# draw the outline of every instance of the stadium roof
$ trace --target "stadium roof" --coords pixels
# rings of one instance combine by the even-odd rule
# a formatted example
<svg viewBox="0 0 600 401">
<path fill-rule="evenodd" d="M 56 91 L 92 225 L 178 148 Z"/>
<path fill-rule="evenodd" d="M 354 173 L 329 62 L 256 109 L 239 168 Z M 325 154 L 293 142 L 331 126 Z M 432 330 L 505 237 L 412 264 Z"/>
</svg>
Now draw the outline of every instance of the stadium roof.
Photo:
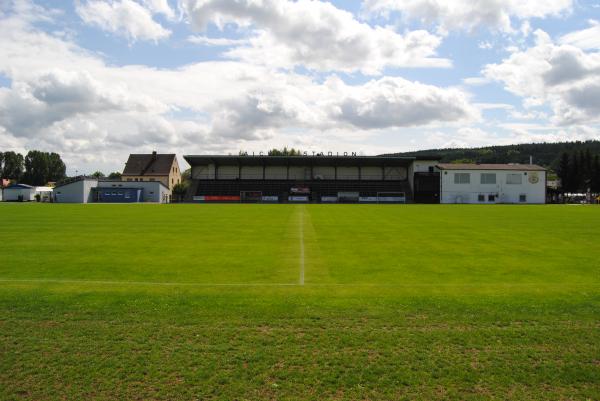
<svg viewBox="0 0 600 401">
<path fill-rule="evenodd" d="M 546 171 L 546 169 L 538 165 L 530 164 L 486 164 L 460 163 L 456 164 L 450 163 L 441 163 L 436 166 L 441 170 L 495 170 L 528 171 Z"/>
<path fill-rule="evenodd" d="M 422 158 L 411 157 L 389 156 L 347 156 L 343 155 L 335 156 L 316 155 L 296 156 L 278 156 L 256 155 L 240 155 L 236 156 L 228 155 L 185 155 L 184 158 L 191 166 L 212 164 L 221 165 L 243 165 L 248 166 L 253 165 L 260 166 L 264 165 L 271 166 L 304 166 L 308 165 L 317 166 L 358 166 L 409 166 L 414 160 Z"/>
</svg>

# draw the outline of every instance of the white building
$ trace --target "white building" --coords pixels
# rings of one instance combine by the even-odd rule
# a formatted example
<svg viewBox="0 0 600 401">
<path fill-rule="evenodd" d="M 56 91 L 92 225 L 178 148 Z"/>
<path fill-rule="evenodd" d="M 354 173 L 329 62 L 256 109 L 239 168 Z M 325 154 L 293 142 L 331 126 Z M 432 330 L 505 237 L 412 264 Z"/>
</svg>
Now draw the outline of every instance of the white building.
<svg viewBox="0 0 600 401">
<path fill-rule="evenodd" d="M 36 195 L 39 195 L 41 201 L 49 201 L 52 196 L 52 187 L 42 187 L 40 186 L 36 187 L 24 184 L 16 184 L 5 188 L 4 187 L 2 200 L 7 201 L 36 201 Z"/>
<path fill-rule="evenodd" d="M 519 164 L 439 164 L 435 167 L 440 171 L 441 203 L 464 203 L 479 204 L 502 203 L 541 204 L 546 202 L 546 169 L 537 165 Z"/>
<path fill-rule="evenodd" d="M 161 203 L 169 203 L 171 199 L 171 190 L 160 181 L 147 181 L 129 182 L 109 180 L 101 180 L 85 177 L 54 187 L 54 201 L 58 203 L 89 203 L 93 202 L 108 203 L 136 203 L 140 202 Z"/>
<path fill-rule="evenodd" d="M 60 203 L 87 203 L 93 201 L 92 194 L 92 189 L 98 186 L 98 179 L 86 177 L 59 185 L 54 188 L 54 201 Z"/>
</svg>

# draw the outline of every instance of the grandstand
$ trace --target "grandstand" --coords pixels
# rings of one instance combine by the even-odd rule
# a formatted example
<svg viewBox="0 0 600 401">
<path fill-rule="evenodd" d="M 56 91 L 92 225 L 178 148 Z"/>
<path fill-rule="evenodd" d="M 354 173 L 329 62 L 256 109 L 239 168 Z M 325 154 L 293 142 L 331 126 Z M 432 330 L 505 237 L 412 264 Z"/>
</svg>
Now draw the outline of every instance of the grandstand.
<svg viewBox="0 0 600 401">
<path fill-rule="evenodd" d="M 408 203 L 416 201 L 424 203 L 439 203 L 439 173 L 433 170 L 438 161 L 436 157 L 362 156 L 338 156 L 328 155 L 283 156 L 245 155 L 235 156 L 213 155 L 186 155 L 185 160 L 190 164 L 192 182 L 187 195 L 188 201 L 199 202 L 261 202 L 284 203 L 290 202 L 335 203 Z M 421 192 L 418 188 L 426 189 Z"/>
</svg>

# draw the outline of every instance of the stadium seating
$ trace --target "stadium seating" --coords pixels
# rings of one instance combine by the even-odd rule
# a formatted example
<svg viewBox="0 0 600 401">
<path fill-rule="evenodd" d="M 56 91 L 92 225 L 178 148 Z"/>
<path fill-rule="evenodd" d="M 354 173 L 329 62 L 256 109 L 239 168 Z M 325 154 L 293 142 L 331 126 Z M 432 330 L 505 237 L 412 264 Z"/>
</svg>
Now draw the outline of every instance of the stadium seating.
<svg viewBox="0 0 600 401">
<path fill-rule="evenodd" d="M 337 196 L 338 192 L 359 192 L 361 196 L 375 196 L 382 192 L 405 192 L 408 201 L 412 201 L 412 192 L 408 181 L 377 181 L 355 180 L 315 180 L 302 182 L 287 180 L 195 180 L 190 192 L 196 196 L 239 196 L 241 191 L 259 191 L 266 196 L 278 196 L 282 199 L 287 199 L 292 187 L 301 186 L 308 187 L 311 192 L 311 199 L 315 201 L 319 200 L 321 196 Z"/>
</svg>

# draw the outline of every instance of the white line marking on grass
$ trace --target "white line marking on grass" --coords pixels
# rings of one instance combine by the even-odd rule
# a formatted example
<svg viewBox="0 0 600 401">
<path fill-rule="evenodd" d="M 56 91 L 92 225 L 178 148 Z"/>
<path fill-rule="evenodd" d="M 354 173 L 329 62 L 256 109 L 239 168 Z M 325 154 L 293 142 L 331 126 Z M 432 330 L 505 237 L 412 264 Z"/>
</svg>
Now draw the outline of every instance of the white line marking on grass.
<svg viewBox="0 0 600 401">
<path fill-rule="evenodd" d="M 303 286 L 305 283 L 305 260 L 304 243 L 303 214 L 304 207 L 302 204 L 300 207 L 300 222 L 299 226 L 300 236 L 300 251 L 299 260 L 300 266 L 299 281 L 299 285 Z"/>
</svg>

